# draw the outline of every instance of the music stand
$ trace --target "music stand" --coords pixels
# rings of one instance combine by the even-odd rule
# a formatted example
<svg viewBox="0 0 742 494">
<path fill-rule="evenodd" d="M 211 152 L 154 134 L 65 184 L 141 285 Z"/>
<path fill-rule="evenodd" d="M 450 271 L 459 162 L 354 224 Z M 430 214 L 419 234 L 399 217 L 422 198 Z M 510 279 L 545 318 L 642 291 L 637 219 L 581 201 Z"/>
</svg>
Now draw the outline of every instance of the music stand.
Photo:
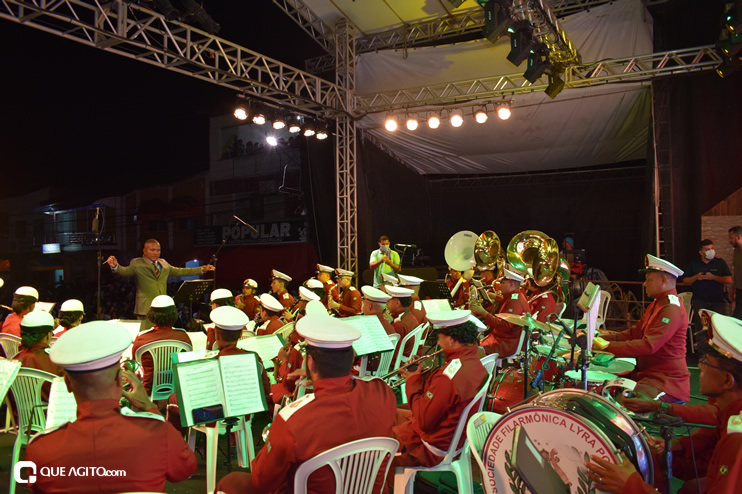
<svg viewBox="0 0 742 494">
<path fill-rule="evenodd" d="M 192 301 L 201 299 L 209 286 L 212 282 L 212 280 L 188 280 L 182 282 L 173 298 L 176 304 L 188 302 L 189 306 L 189 321 L 193 319 L 192 314 Z M 186 326 L 186 322 L 182 323 Z"/>
<path fill-rule="evenodd" d="M 431 299 L 447 299 L 453 306 L 453 300 L 449 289 L 447 285 L 444 281 L 422 281 L 418 294 L 420 300 Z"/>
</svg>

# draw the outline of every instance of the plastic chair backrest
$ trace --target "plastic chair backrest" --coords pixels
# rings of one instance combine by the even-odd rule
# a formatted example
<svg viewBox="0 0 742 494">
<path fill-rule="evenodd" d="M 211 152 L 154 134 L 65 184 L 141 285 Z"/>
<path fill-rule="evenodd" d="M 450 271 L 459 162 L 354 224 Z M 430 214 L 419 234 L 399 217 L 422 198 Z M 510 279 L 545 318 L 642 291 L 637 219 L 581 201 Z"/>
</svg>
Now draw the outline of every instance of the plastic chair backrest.
<svg viewBox="0 0 742 494">
<path fill-rule="evenodd" d="M 46 428 L 46 415 L 45 411 L 46 405 L 42 403 L 41 394 L 42 386 L 47 382 L 51 383 L 56 376 L 50 373 L 36 369 L 28 368 L 21 368 L 10 387 L 18 413 L 19 437 L 27 437 Z"/>
<path fill-rule="evenodd" d="M 4 354 L 7 359 L 12 359 L 19 351 L 19 347 L 21 342 L 21 338 L 17 336 L 5 333 L 0 333 L 0 346 L 2 347 Z"/>
<path fill-rule="evenodd" d="M 186 351 L 192 351 L 192 346 L 187 343 L 177 340 L 161 340 L 145 344 L 136 351 L 135 358 L 141 365 L 142 361 L 141 358 L 144 353 L 150 353 L 153 361 L 152 389 L 151 396 L 152 400 L 166 399 L 175 391 L 172 373 L 172 365 L 170 354 Z"/>
<path fill-rule="evenodd" d="M 391 365 L 393 356 L 395 352 L 393 351 L 384 352 L 380 354 L 379 363 L 377 369 L 373 374 L 377 376 L 382 376 L 388 373 Z M 398 343 L 400 339 L 400 335 L 397 333 L 392 333 L 389 337 L 393 347 L 396 349 Z"/>
<path fill-rule="evenodd" d="M 489 375 L 491 374 L 496 364 L 498 357 L 497 352 L 492 354 L 488 355 L 481 359 L 480 360 L 482 364 L 485 368 Z"/>
<path fill-rule="evenodd" d="M 693 312 L 691 304 L 692 292 L 683 292 L 678 294 L 679 299 L 681 300 L 688 316 L 689 323 L 692 321 L 692 316 Z"/>
<path fill-rule="evenodd" d="M 611 293 L 605 290 L 600 290 L 601 293 L 600 297 L 599 318 L 604 324 L 606 319 L 609 304 L 611 300 Z"/>
<path fill-rule="evenodd" d="M 483 475 L 486 475 L 486 470 L 481 456 L 484 445 L 490 432 L 495 424 L 503 415 L 486 411 L 480 411 L 472 416 L 467 423 L 466 429 L 467 441 L 474 457 L 478 464 Z"/>
<path fill-rule="evenodd" d="M 472 408 L 477 407 L 477 412 L 481 411 L 484 404 L 484 396 L 488 389 L 492 378 L 492 374 L 489 374 L 479 390 L 475 396 L 463 410 L 458 424 L 447 452 L 440 464 L 451 463 L 462 450 L 456 447 L 460 441 L 468 420 L 467 418 L 471 412 Z"/>
<path fill-rule="evenodd" d="M 255 333 L 249 330 L 243 329 L 239 338 L 238 341 L 241 341 L 246 339 L 251 338 L 256 336 Z"/>
<path fill-rule="evenodd" d="M 401 364 L 402 360 L 407 360 L 416 355 L 423 342 L 422 335 L 430 325 L 427 321 L 419 325 L 404 337 L 399 344 L 396 358 L 392 370 L 397 369 Z M 405 355 L 404 352 L 407 342 L 414 338 L 413 346 L 409 355 Z"/>
<path fill-rule="evenodd" d="M 317 455 L 301 464 L 296 471 L 294 479 L 294 492 L 307 492 L 307 481 L 311 473 L 325 466 L 329 466 L 335 475 L 335 494 L 371 494 L 376 479 L 382 465 L 387 458 L 384 478 L 386 478 L 392 459 L 396 453 L 399 445 L 397 440 L 385 437 L 373 437 L 353 441 L 336 447 Z"/>
<path fill-rule="evenodd" d="M 561 318 L 566 308 L 566 303 L 564 302 L 559 302 L 561 303 L 557 303 L 556 308 L 557 309 L 556 312 L 560 318 Z"/>
</svg>

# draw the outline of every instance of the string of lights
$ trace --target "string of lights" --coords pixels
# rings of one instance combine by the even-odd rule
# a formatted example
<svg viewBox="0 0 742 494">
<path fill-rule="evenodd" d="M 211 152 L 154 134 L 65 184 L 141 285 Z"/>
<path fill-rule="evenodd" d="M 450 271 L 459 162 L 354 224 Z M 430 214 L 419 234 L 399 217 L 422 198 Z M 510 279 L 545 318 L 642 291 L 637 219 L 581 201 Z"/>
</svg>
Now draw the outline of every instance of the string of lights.
<svg viewBox="0 0 742 494">
<path fill-rule="evenodd" d="M 396 131 L 403 122 L 408 131 L 416 131 L 421 123 L 426 121 L 430 130 L 439 128 L 443 120 L 447 119 L 452 127 L 461 127 L 465 121 L 465 116 L 471 115 L 477 124 L 484 124 L 488 119 L 491 112 L 496 114 L 502 121 L 510 118 L 512 111 L 512 102 L 508 100 L 501 101 L 482 103 L 470 109 L 466 108 L 452 108 L 428 111 L 408 111 L 392 112 L 387 115 L 384 122 L 385 129 L 390 132 Z"/>
<path fill-rule="evenodd" d="M 287 129 L 290 134 L 300 134 L 306 137 L 315 137 L 319 140 L 326 140 L 329 135 L 327 121 L 323 118 L 295 113 L 280 107 L 271 106 L 264 103 L 248 99 L 239 98 L 235 106 L 233 114 L 235 118 L 241 121 L 249 121 L 253 124 L 261 126 L 270 122 L 272 128 L 276 130 Z M 274 135 L 266 134 L 266 142 L 273 147 L 278 144 L 278 140 Z"/>
</svg>

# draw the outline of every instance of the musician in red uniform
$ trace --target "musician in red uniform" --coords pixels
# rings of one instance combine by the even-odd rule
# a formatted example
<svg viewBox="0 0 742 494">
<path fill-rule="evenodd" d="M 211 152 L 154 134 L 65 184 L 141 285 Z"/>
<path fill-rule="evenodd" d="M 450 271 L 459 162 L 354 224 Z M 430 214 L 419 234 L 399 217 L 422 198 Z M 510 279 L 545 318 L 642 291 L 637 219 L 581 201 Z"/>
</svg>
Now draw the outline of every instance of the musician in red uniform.
<svg viewBox="0 0 742 494">
<path fill-rule="evenodd" d="M 337 312 L 340 317 L 348 317 L 357 315 L 361 313 L 362 296 L 359 290 L 351 285 L 354 272 L 340 268 L 336 269 L 338 283 L 336 287 L 332 292 L 338 296 L 333 295 L 332 299 L 328 301 L 328 307 Z"/>
<path fill-rule="evenodd" d="M 287 291 L 288 284 L 292 281 L 291 277 L 277 270 L 273 269 L 272 271 L 271 290 L 275 297 L 285 309 L 291 308 L 294 305 L 295 301 L 294 297 Z"/>
<path fill-rule="evenodd" d="M 314 394 L 309 394 L 280 411 L 271 426 L 267 441 L 252 463 L 250 473 L 234 472 L 224 477 L 217 485 L 216 490 L 226 494 L 245 493 L 293 492 L 294 474 L 299 465 L 318 454 L 345 443 L 368 437 L 391 437 L 396 408 L 396 400 L 392 391 L 383 381 L 376 379 L 368 381 L 353 379 L 350 375 L 354 354 L 350 344 L 361 336 L 359 331 L 341 320 L 323 315 L 308 315 L 297 322 L 296 329 L 307 342 L 307 370 L 314 387 Z M 327 466 L 310 475 L 307 493 L 335 493 L 334 475 Z M 383 486 L 383 466 L 372 491 L 378 493 Z"/>
<path fill-rule="evenodd" d="M 544 288 L 538 286 L 533 279 L 528 278 L 525 283 L 525 287 L 527 291 L 529 299 L 528 300 L 530 313 L 534 316 L 535 319 L 541 322 L 546 322 L 551 314 L 558 314 L 557 303 L 555 298 L 552 292 Z"/>
<path fill-rule="evenodd" d="M 236 347 L 238 342 L 249 320 L 246 314 L 239 309 L 228 305 L 216 308 L 210 312 L 209 317 L 213 321 L 218 351 L 218 357 L 229 355 L 237 355 L 247 353 L 255 353 Z M 168 398 L 166 418 L 183 436 L 188 429 L 181 424 L 179 408 L 176 393 L 172 393 Z M 266 398 L 266 403 L 271 403 L 271 385 L 262 360 L 256 353 L 257 361 L 261 369 L 262 389 Z M 213 422 L 207 425 L 213 427 Z"/>
<path fill-rule="evenodd" d="M 52 362 L 49 357 L 49 344 L 54 326 L 54 318 L 48 313 L 41 311 L 35 311 L 25 315 L 20 324 L 21 332 L 21 342 L 18 354 L 15 355 L 14 360 L 20 360 L 22 367 L 37 369 L 60 376 L 62 375 L 62 368 Z"/>
<path fill-rule="evenodd" d="M 467 279 L 463 277 L 463 275 L 461 271 L 456 270 L 449 266 L 449 277 L 446 283 L 450 292 L 452 292 L 453 306 L 456 307 L 462 307 L 467 304 L 469 295 L 469 283 Z M 453 292 L 455 288 L 456 292 L 454 294 Z"/>
<path fill-rule="evenodd" d="M 446 312 L 428 313 L 428 319 L 436 329 L 438 344 L 445 354 L 445 365 L 426 377 L 422 375 L 419 367 L 413 372 L 402 370 L 402 377 L 406 378 L 406 392 L 410 410 L 399 409 L 394 434 L 400 442 L 400 454 L 394 458 L 393 466 L 408 466 L 412 465 L 433 466 L 439 464 L 449 447 L 456 428 L 460 421 L 465 421 L 469 419 L 461 414 L 487 380 L 487 373 L 478 356 L 477 341 L 478 332 L 474 324 L 467 320 L 471 311 L 454 310 Z M 460 443 L 457 447 L 461 447 L 466 438 L 462 435 Z M 476 412 L 475 406 L 469 415 Z"/>
<path fill-rule="evenodd" d="M 385 305 L 392 297 L 380 290 L 369 285 L 366 285 L 361 288 L 363 294 L 362 313 L 365 315 L 376 315 L 384 328 L 386 333 L 390 335 L 396 333 L 394 326 L 391 323 L 385 316 L 384 311 Z"/>
<path fill-rule="evenodd" d="M 65 383 L 77 401 L 77 420 L 39 433 L 32 438 L 26 449 L 26 459 L 37 465 L 36 480 L 31 486 L 34 491 L 49 493 L 72 493 L 76 494 L 137 491 L 165 492 L 166 481 L 177 482 L 187 479 L 197 470 L 197 460 L 187 444 L 174 428 L 164 420 L 137 378 L 119 367 L 120 355 L 133 342 L 126 327 L 111 322 L 91 321 L 63 334 L 50 350 L 51 361 L 65 369 Z M 46 468 L 53 472 L 63 469 L 89 472 L 79 475 L 53 476 L 43 475 Z M 110 476 L 89 473 L 97 469 L 124 471 L 125 475 Z M 139 412 L 120 407 L 119 400 L 123 394 Z M 132 386 L 131 391 L 122 391 L 122 377 Z"/>
<path fill-rule="evenodd" d="M 3 323 L 1 332 L 19 337 L 21 337 L 20 326 L 21 321 L 25 315 L 33 311 L 39 298 L 38 292 L 35 288 L 27 286 L 21 286 L 14 293 L 12 305 L 12 312 L 7 316 Z"/>
<path fill-rule="evenodd" d="M 660 399 L 666 402 L 688 401 L 690 397 L 689 373 L 686 362 L 687 314 L 677 295 L 676 280 L 683 272 L 671 263 L 648 254 L 645 259 L 645 280 L 644 285 L 647 295 L 655 300 L 647 307 L 643 316 L 633 328 L 617 333 L 600 335 L 610 343 L 605 350 L 619 357 L 637 357 L 637 365 L 630 378 L 638 382 L 635 392 L 653 398 L 664 392 Z"/>
<path fill-rule="evenodd" d="M 386 304 L 393 318 L 392 324 L 395 330 L 400 336 L 400 341 L 423 322 L 418 320 L 411 311 L 412 305 L 412 298 L 413 291 L 407 288 L 388 285 L 385 287 L 387 292 L 392 298 Z M 407 343 L 404 349 L 404 354 L 409 355 L 415 340 L 411 338 Z M 396 353 L 394 357 L 396 360 Z"/>
<path fill-rule="evenodd" d="M 283 326 L 284 322 L 279 318 L 284 309 L 283 305 L 273 296 L 269 294 L 262 294 L 259 299 L 261 304 L 260 318 L 263 322 L 256 332 L 257 336 L 272 334 Z"/>
<path fill-rule="evenodd" d="M 742 394 L 742 341 L 739 336 L 742 332 L 742 323 L 734 318 L 709 312 L 711 317 L 706 316 L 709 332 L 709 349 L 707 354 L 699 360 L 699 375 L 700 392 L 710 398 L 719 411 L 718 416 L 720 420 L 716 441 L 712 444 L 713 450 L 706 474 L 697 486 L 694 479 L 685 484 L 678 493 L 706 492 L 711 493 L 738 493 L 742 477 Z M 623 465 L 612 465 L 594 456 L 587 466 L 590 470 L 588 474 L 598 490 L 616 493 L 655 493 L 654 488 L 643 481 L 630 462 L 625 461 Z M 661 407 L 671 413 L 680 415 L 686 420 L 692 422 L 700 421 L 708 423 L 708 405 L 701 406 L 669 405 L 663 403 Z M 630 405 L 634 409 L 650 409 L 646 407 L 640 407 L 634 402 Z M 689 448 L 691 443 L 687 442 L 682 447 Z M 656 437 L 653 442 L 663 442 Z M 694 443 L 693 448 L 700 447 Z"/>
<path fill-rule="evenodd" d="M 258 289 L 258 282 L 249 278 L 244 280 L 241 294 L 235 297 L 234 302 L 234 306 L 243 311 L 251 321 L 256 317 L 260 310 L 260 302 L 256 296 Z"/>
<path fill-rule="evenodd" d="M 211 292 L 210 297 L 210 307 L 212 311 L 218 307 L 227 306 L 235 306 L 235 301 L 232 297 L 232 293 L 226 289 L 216 289 Z M 214 326 L 213 322 L 205 326 L 207 335 L 206 350 L 212 350 L 216 340 Z"/>
<path fill-rule="evenodd" d="M 178 320 L 178 314 L 173 300 L 170 296 L 164 295 L 159 295 L 153 299 L 151 306 L 146 317 L 154 326 L 150 329 L 139 333 L 134 341 L 132 349 L 132 355 L 135 356 L 138 349 L 145 345 L 156 341 L 169 340 L 176 340 L 184 342 L 192 346 L 190 338 L 185 330 L 177 328 L 173 328 L 173 324 Z M 151 394 L 152 388 L 154 365 L 152 356 L 148 351 L 141 356 L 142 367 L 144 374 L 143 383 L 147 392 Z M 231 293 L 229 299 L 231 302 Z"/>
<path fill-rule="evenodd" d="M 299 286 L 299 300 L 295 306 L 290 310 L 285 311 L 284 316 L 281 318 L 287 323 L 296 320 L 304 315 L 308 302 L 314 300 L 320 301 L 321 297 L 320 293 L 324 294 L 323 288 L 320 282 L 315 279 L 310 279 L 305 282 L 306 286 Z M 314 287 L 314 289 L 310 288 L 310 285 Z M 319 283 L 319 288 L 316 287 Z"/>
<path fill-rule="evenodd" d="M 331 294 L 336 286 L 332 279 L 332 274 L 336 271 L 332 267 L 325 265 L 317 264 L 317 278 L 323 285 L 324 291 L 324 295 L 321 300 L 325 307 L 329 309 L 328 301 L 331 297 Z"/>
<path fill-rule="evenodd" d="M 495 315 L 490 314 L 480 305 L 472 305 L 471 309 L 474 314 L 484 318 L 484 322 L 490 330 L 488 335 L 481 343 L 487 354 L 497 353 L 503 357 L 511 356 L 519 350 L 518 346 L 520 339 L 522 327 L 507 321 Z M 522 315 L 530 313 L 527 301 L 520 288 L 524 278 L 517 273 L 508 269 L 504 269 L 500 285 L 504 299 L 498 314 Z"/>
<path fill-rule="evenodd" d="M 59 337 L 67 331 L 72 328 L 80 325 L 85 315 L 84 307 L 81 301 L 76 299 L 69 299 L 62 304 L 57 318 L 59 325 L 53 332 L 53 336 Z"/>
<path fill-rule="evenodd" d="M 420 285 L 424 280 L 418 277 L 399 274 L 398 277 L 400 286 L 413 290 L 411 311 L 418 321 L 425 321 L 426 317 L 426 312 L 419 297 L 419 293 Z"/>
</svg>

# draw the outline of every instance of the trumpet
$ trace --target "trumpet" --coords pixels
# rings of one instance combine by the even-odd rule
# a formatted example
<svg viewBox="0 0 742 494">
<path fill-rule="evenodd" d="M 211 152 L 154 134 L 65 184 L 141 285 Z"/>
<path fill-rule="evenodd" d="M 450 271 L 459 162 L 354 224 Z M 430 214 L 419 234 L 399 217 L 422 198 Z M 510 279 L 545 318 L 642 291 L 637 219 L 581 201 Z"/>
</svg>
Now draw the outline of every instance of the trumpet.
<svg viewBox="0 0 742 494">
<path fill-rule="evenodd" d="M 416 359 L 412 359 L 393 371 L 381 377 L 382 380 L 386 381 L 397 376 L 404 370 L 408 370 L 414 372 L 418 366 L 422 366 L 422 373 L 426 373 L 432 371 L 437 367 L 435 363 L 435 357 L 445 351 L 441 349 L 431 354 L 422 356 Z M 402 378 L 395 381 L 394 383 L 390 384 L 391 389 L 396 389 L 406 382 L 406 379 Z"/>
</svg>

